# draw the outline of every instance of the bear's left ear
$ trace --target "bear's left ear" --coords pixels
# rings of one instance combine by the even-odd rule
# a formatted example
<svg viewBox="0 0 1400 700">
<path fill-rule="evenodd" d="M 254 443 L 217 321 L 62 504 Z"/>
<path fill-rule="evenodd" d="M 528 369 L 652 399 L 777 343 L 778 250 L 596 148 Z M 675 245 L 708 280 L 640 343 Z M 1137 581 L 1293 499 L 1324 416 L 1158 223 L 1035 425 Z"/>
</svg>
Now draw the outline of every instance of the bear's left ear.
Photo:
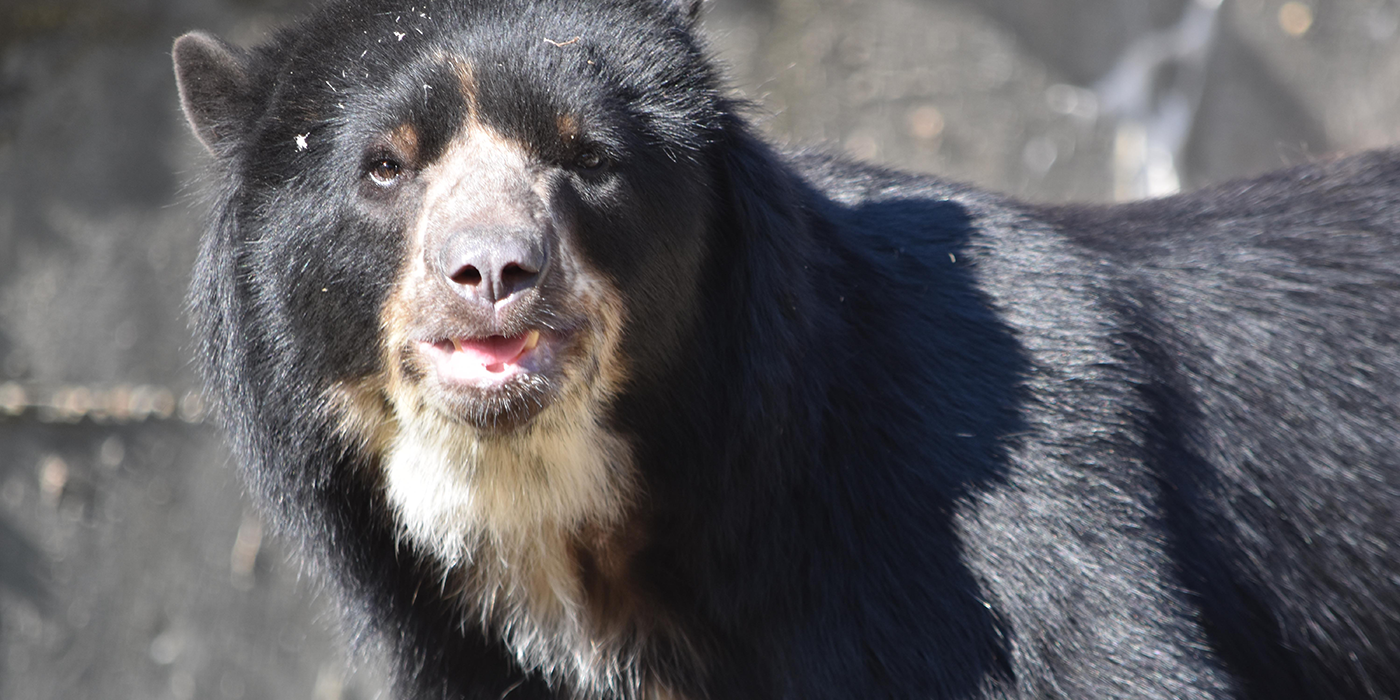
<svg viewBox="0 0 1400 700">
<path fill-rule="evenodd" d="M 662 5 L 677 16 L 687 27 L 694 28 L 697 24 L 705 0 L 661 0 Z"/>
<path fill-rule="evenodd" d="M 183 111 L 195 134 L 207 149 L 216 155 L 239 133 L 243 108 L 250 89 L 246 55 L 240 50 L 225 43 L 213 36 L 202 32 L 190 32 L 176 39 L 173 50 L 174 66 Z"/>
</svg>

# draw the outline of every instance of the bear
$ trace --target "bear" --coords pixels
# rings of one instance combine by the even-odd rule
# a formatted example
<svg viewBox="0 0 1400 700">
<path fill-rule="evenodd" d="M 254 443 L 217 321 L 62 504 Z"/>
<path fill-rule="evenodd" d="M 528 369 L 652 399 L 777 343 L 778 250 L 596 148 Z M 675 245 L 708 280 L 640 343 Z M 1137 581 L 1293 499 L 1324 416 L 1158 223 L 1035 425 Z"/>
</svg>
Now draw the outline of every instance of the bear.
<svg viewBox="0 0 1400 700">
<path fill-rule="evenodd" d="M 1400 152 L 1375 150 L 1184 194 L 1121 205 L 1033 205 L 956 183 L 812 151 L 779 149 L 760 138 L 698 36 L 699 0 L 335 0 L 250 50 L 195 31 L 176 40 L 173 55 L 182 109 L 211 160 L 209 212 L 189 295 L 200 366 L 250 493 L 337 600 L 353 643 L 388 660 L 401 698 L 747 699 L 770 698 L 1250 698 L 1397 697 L 1400 687 L 1400 425 Z"/>
</svg>

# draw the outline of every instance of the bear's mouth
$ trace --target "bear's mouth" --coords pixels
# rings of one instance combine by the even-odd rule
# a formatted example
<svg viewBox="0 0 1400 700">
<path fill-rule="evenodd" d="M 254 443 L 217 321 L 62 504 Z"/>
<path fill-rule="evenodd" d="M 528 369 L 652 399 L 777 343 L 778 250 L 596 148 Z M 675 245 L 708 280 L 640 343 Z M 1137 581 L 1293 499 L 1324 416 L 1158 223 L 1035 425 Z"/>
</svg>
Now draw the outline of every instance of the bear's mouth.
<svg viewBox="0 0 1400 700">
<path fill-rule="evenodd" d="M 542 333 L 533 329 L 513 336 L 493 335 L 482 337 L 448 337 L 419 343 L 420 351 L 425 355 L 434 371 L 439 384 L 445 387 L 474 387 L 480 389 L 488 389 L 499 386 L 518 376 L 544 371 L 548 360 L 552 355 L 552 343 L 547 342 L 541 347 Z"/>
<path fill-rule="evenodd" d="M 552 402 L 561 385 L 571 353 L 575 353 L 573 332 L 536 328 L 507 334 L 473 335 L 455 331 L 419 336 L 408 344 L 409 355 L 405 358 L 415 370 L 428 404 L 450 418 L 493 432 L 513 430 L 524 426 Z"/>
</svg>

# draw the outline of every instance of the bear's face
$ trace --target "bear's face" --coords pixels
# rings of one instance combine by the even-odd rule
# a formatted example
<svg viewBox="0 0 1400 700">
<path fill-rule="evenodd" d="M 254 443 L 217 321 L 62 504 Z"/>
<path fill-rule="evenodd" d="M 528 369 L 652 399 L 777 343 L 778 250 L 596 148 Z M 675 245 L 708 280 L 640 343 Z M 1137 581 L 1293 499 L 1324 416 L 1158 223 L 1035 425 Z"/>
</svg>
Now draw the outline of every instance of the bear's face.
<svg viewBox="0 0 1400 700">
<path fill-rule="evenodd" d="M 677 10 L 661 2 L 464 2 L 420 6 L 389 2 L 327 10 L 247 55 L 205 35 L 188 35 L 175 45 L 183 105 L 197 135 L 219 159 L 226 186 L 221 221 L 212 229 L 199 274 L 225 276 L 251 308 L 236 331 L 254 336 L 240 346 L 246 364 L 275 364 L 280 382 L 263 390 L 318 413 L 382 468 L 390 499 L 412 537 L 452 561 L 484 530 L 536 530 L 546 520 L 569 528 L 621 518 L 631 481 L 627 442 L 608 425 L 609 402 L 636 382 L 655 381 L 690 333 L 712 219 L 716 166 L 710 154 L 724 107 L 709 70 Z"/>
<path fill-rule="evenodd" d="M 634 319 L 625 300 L 647 298 L 647 308 L 687 309 L 703 247 L 708 175 L 692 120 L 683 121 L 645 102 L 657 98 L 623 77 L 644 70 L 626 50 L 589 37 L 530 31 L 531 17 L 488 15 L 479 21 L 442 23 L 466 29 L 449 36 L 435 35 L 433 17 L 425 12 L 385 22 L 383 37 L 363 28 L 360 54 L 340 46 L 333 57 L 316 51 L 290 64 L 286 99 L 274 99 L 254 149 L 282 156 L 246 164 L 247 182 L 274 183 L 263 195 L 305 197 L 303 210 L 322 205 L 329 192 L 342 209 L 324 226 L 274 225 L 271 255 L 308 269 L 334 264 L 338 276 L 357 275 L 361 250 L 393 251 L 393 270 L 380 259 L 369 260 L 384 292 L 377 315 L 379 361 L 380 378 L 399 412 L 431 411 L 482 432 L 519 431 L 570 391 L 607 395 L 622 385 L 630 364 L 621 345 L 625 336 L 637 339 L 639 354 L 647 356 L 680 332 L 675 319 Z M 339 250 L 347 239 L 362 239 L 346 260 L 295 259 Z M 295 299 L 291 318 L 336 298 Z M 400 46 L 411 41 L 428 45 L 417 50 Z"/>
<path fill-rule="evenodd" d="M 381 308 L 383 386 L 400 416 L 416 422 L 444 419 L 484 433 L 503 434 L 528 428 L 539 414 L 567 396 L 576 401 L 601 399 L 621 385 L 626 370 L 619 349 L 625 313 L 622 291 L 602 269 L 586 243 L 639 232 L 626 203 L 633 197 L 627 171 L 599 137 L 584 133 L 571 105 L 548 105 L 556 123 L 551 131 L 524 134 L 486 119 L 473 63 L 461 54 L 439 57 L 423 84 L 450 94 L 450 104 L 427 110 L 453 126 L 445 136 L 425 134 L 435 126 L 431 120 L 414 119 L 410 109 L 401 110 L 391 125 L 375 129 L 362 141 L 358 206 L 366 220 L 392 219 L 402 252 L 391 289 Z M 641 261 L 612 261 L 624 275 Z M 436 140 L 442 144 L 426 155 L 419 144 Z"/>
</svg>

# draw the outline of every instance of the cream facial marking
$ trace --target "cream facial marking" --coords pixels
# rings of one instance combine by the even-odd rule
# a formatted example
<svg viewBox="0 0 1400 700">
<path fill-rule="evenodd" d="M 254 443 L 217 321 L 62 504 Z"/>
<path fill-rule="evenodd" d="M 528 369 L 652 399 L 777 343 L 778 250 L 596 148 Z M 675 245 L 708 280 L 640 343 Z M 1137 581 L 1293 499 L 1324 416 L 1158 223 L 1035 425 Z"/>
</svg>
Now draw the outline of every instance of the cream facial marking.
<svg viewBox="0 0 1400 700">
<path fill-rule="evenodd" d="M 447 338 L 451 357 L 411 336 L 419 315 L 441 310 L 429 297 L 444 294 L 424 247 L 434 228 L 465 220 L 525 223 L 527 208 L 506 200 L 532 199 L 540 209 L 548 209 L 548 187 L 530 181 L 530 163 L 522 148 L 477 125 L 469 125 L 438 162 L 426 169 L 422 212 L 412 231 L 403 275 L 385 310 L 389 402 L 400 428 L 386 456 L 389 488 L 410 537 L 452 563 L 461 559 L 470 529 L 517 533 L 550 523 L 571 527 L 615 520 L 625 505 L 622 486 L 629 480 L 625 447 L 602 427 L 599 415 L 624 376 L 616 356 L 622 321 L 622 305 L 606 280 L 577 264 L 558 305 L 580 310 L 584 325 L 566 346 L 554 347 L 557 376 L 548 379 L 556 387 L 551 402 L 527 426 L 501 434 L 485 434 L 444 411 L 434 391 L 465 376 L 490 390 L 507 378 L 530 373 L 523 358 L 542 352 L 552 339 L 537 327 L 504 337 L 498 353 L 474 359 L 456 334 Z M 558 244 L 562 257 L 578 259 L 565 235 Z M 426 482 L 439 482 L 442 487 L 424 488 Z"/>
<path fill-rule="evenodd" d="M 525 148 L 480 125 L 469 122 L 436 161 L 419 172 L 424 187 L 418 216 L 406 232 L 406 254 L 393 292 L 381 311 L 383 373 L 337 384 L 325 394 L 324 405 L 344 437 L 378 455 L 379 477 L 405 542 L 438 560 L 465 610 L 498 631 L 523 664 L 584 689 L 636 684 L 633 640 L 653 633 L 662 625 L 628 583 L 628 558 L 644 540 L 635 524 L 636 492 L 629 445 L 606 425 L 608 405 L 627 377 L 619 350 L 626 313 L 621 296 L 607 278 L 590 267 L 578 249 L 567 217 L 557 213 L 555 187 Z M 537 293 L 550 313 L 535 319 L 528 310 L 513 317 L 509 304 L 466 302 L 451 290 L 428 253 L 433 236 L 462 222 L 484 222 L 503 227 L 542 227 L 553 236 L 550 280 Z M 548 389 L 532 396 L 542 404 L 526 422 L 507 429 L 482 429 L 463 416 L 537 385 Z M 416 146 L 416 134 L 401 126 L 388 139 L 406 152 Z M 423 335 L 424 327 L 449 328 L 442 337 Z"/>
</svg>

